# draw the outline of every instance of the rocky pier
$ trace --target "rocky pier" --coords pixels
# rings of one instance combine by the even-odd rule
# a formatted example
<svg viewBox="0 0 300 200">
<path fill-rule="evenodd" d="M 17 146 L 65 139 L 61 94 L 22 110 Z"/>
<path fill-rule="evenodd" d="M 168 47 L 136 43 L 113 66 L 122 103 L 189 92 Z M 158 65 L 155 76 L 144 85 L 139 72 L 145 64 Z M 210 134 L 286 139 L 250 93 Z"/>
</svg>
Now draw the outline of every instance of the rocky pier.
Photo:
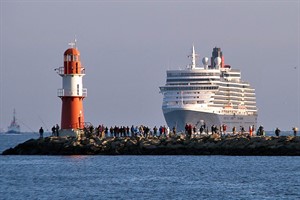
<svg viewBox="0 0 300 200">
<path fill-rule="evenodd" d="M 300 156 L 300 137 L 289 136 L 271 137 L 267 136 L 263 137 L 232 136 L 222 137 L 218 135 L 201 136 L 194 138 L 186 138 L 183 134 L 171 137 L 150 137 L 146 138 L 142 137 L 120 137 L 102 138 L 97 136 L 83 137 L 79 138 L 73 137 L 50 137 L 35 139 L 31 139 L 12 148 L 5 150 L 1 155 L 221 155 L 244 156 L 248 155 L 259 156 Z"/>
</svg>

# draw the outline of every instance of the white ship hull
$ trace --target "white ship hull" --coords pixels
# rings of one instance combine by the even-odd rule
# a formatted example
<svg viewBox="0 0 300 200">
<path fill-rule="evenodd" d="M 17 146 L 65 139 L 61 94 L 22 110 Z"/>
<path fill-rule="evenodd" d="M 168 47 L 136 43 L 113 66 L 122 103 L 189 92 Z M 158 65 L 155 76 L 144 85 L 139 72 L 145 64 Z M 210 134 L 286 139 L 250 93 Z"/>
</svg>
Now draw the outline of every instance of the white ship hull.
<svg viewBox="0 0 300 200">
<path fill-rule="evenodd" d="M 18 127 L 9 127 L 7 132 L 5 133 L 11 134 L 9 133 L 18 134 L 20 133 L 20 128 Z"/>
<path fill-rule="evenodd" d="M 227 126 L 227 132 L 231 132 L 233 127 L 236 127 L 236 130 L 239 131 L 240 127 L 244 127 L 245 131 L 248 131 L 249 127 L 254 125 L 255 129 L 257 126 L 257 115 L 226 115 L 218 114 L 210 112 L 202 111 L 189 110 L 184 108 L 180 108 L 172 109 L 165 108 L 163 110 L 164 116 L 167 124 L 170 128 L 176 127 L 176 131 L 185 131 L 185 124 L 190 124 L 195 125 L 198 131 L 200 127 L 205 124 L 209 132 L 210 132 L 212 126 L 214 125 L 219 127 L 224 124 Z"/>
</svg>

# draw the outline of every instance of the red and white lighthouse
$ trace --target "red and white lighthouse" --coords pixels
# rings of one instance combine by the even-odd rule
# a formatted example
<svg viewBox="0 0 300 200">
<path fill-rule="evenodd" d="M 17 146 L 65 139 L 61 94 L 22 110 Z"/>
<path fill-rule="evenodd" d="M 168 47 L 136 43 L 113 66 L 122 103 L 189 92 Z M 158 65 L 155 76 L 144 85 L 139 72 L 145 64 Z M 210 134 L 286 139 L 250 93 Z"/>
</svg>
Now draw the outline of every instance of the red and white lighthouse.
<svg viewBox="0 0 300 200">
<path fill-rule="evenodd" d="M 62 88 L 58 90 L 58 97 L 60 97 L 62 101 L 61 126 L 60 135 L 77 135 L 84 127 L 83 99 L 87 96 L 87 89 L 83 88 L 83 84 L 82 79 L 85 74 L 85 68 L 81 64 L 80 57 L 80 53 L 76 46 L 76 40 L 73 42 L 68 44 L 71 46 L 64 53 L 64 66 L 56 69 L 58 74 L 62 77 Z"/>
</svg>

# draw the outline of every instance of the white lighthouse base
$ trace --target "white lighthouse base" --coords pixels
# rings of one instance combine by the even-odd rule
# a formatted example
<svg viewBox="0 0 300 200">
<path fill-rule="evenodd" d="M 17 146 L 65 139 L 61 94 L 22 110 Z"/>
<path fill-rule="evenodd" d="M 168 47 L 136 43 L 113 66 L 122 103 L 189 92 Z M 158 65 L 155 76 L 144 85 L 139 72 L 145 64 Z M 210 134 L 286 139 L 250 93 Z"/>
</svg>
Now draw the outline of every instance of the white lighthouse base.
<svg viewBox="0 0 300 200">
<path fill-rule="evenodd" d="M 79 138 L 80 137 L 83 135 L 84 135 L 84 131 L 80 129 L 63 129 L 59 130 L 59 136 L 63 137 L 66 136 L 71 136 Z"/>
</svg>

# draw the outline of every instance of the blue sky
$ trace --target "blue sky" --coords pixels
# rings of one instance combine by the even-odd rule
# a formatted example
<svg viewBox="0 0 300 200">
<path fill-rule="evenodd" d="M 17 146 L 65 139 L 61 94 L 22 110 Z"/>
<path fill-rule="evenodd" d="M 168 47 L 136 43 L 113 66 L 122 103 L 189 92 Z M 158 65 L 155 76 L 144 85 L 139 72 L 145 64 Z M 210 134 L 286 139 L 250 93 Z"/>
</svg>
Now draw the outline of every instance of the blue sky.
<svg viewBox="0 0 300 200">
<path fill-rule="evenodd" d="M 50 129 L 53 124 L 60 123 L 61 101 L 57 96 L 57 89 L 62 87 L 61 77 L 56 74 L 54 69 L 63 65 L 63 52 L 68 48 L 68 44 L 76 35 L 82 63 L 86 68 L 86 75 L 83 81 L 84 87 L 88 89 L 88 96 L 84 101 L 85 120 L 95 125 L 102 124 L 109 125 L 136 125 L 143 124 L 151 126 L 165 124 L 161 108 L 162 96 L 159 92 L 159 86 L 165 85 L 166 70 L 182 68 L 191 62 L 187 57 L 193 43 L 200 57 L 210 56 L 213 47 L 218 46 L 222 49 L 226 64 L 241 70 L 243 79 L 249 82 L 256 89 L 257 105 L 259 109 L 259 124 L 263 124 L 268 131 L 278 127 L 284 130 L 290 130 L 294 126 L 300 126 L 300 75 L 299 68 L 300 44 L 299 40 L 300 8 L 300 1 L 28 1 L 0 0 L 0 7 L 0 124 L 0 128 L 6 129 L 10 122 L 15 107 L 23 131 L 38 131 L 40 125 Z"/>
</svg>

